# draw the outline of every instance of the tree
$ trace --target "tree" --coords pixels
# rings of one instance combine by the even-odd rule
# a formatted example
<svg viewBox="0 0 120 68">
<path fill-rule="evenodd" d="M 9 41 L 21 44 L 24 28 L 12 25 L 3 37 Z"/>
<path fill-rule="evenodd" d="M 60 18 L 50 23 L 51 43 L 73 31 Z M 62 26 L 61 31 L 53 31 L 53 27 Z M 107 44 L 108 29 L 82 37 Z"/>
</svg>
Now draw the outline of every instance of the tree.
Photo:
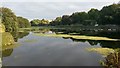
<svg viewBox="0 0 120 68">
<path fill-rule="evenodd" d="M 1 22 L 0 25 L 0 33 L 5 32 L 5 27 Z"/>
<path fill-rule="evenodd" d="M 39 25 L 48 25 L 49 23 L 49 21 L 44 19 L 42 19 Z"/>
<path fill-rule="evenodd" d="M 100 14 L 101 12 L 100 23 L 103 24 L 115 24 L 117 23 L 113 21 L 116 19 L 118 20 L 118 18 L 120 18 L 119 13 L 120 15 L 120 10 L 119 12 L 120 8 L 119 9 L 120 5 L 120 4 L 111 4 L 113 5 L 106 6 L 101 9 Z M 120 19 L 119 19 L 119 20 L 120 20 Z"/>
<path fill-rule="evenodd" d="M 35 19 L 30 22 L 32 26 L 39 26 L 48 25 L 49 23 L 49 21 L 44 19 L 40 20 L 39 19 Z"/>
<path fill-rule="evenodd" d="M 31 26 L 38 26 L 41 21 L 39 19 L 35 19 L 30 22 L 31 24 Z"/>
<path fill-rule="evenodd" d="M 113 21 L 115 24 L 120 25 L 120 10 L 119 6 L 120 8 L 120 4 L 118 4 L 118 8 L 116 8 L 116 10 L 113 16 L 114 20 L 113 18 Z"/>
<path fill-rule="evenodd" d="M 50 25 L 57 25 L 61 24 L 62 17 L 57 17 L 54 21 L 50 22 Z"/>
<path fill-rule="evenodd" d="M 116 25 L 120 25 L 119 21 L 120 23 L 120 4 L 119 3 L 117 4 L 113 4 L 108 6 L 104 6 L 101 10 L 95 9 L 93 8 L 86 13 L 87 12 L 76 12 L 71 15 L 63 15 L 61 19 L 61 17 L 58 17 L 49 24 L 51 25 L 55 25 L 53 26 L 58 25 L 77 25 L 75 24 L 80 25 L 94 26 L 103 25 L 108 25 L 112 24 Z"/>
<path fill-rule="evenodd" d="M 5 31 L 9 32 L 13 31 L 17 31 L 18 27 L 17 18 L 15 14 L 13 13 L 11 9 L 2 7 L 1 9 L 0 7 L 0 12 L 3 14 L 0 14 L 0 15 L 2 18 L 2 22 L 5 26 L 6 30 Z"/>
<path fill-rule="evenodd" d="M 98 21 L 100 17 L 100 13 L 98 9 L 96 9 L 92 8 L 89 12 L 88 10 L 89 18 L 91 20 L 93 20 Z"/>
<path fill-rule="evenodd" d="M 28 22 L 30 21 L 25 18 L 21 17 L 17 17 L 18 23 L 19 28 L 27 28 L 31 26 L 31 23 Z"/>
<path fill-rule="evenodd" d="M 73 13 L 71 16 L 72 20 L 73 23 L 77 23 L 82 24 L 84 23 L 84 21 L 89 19 L 89 15 L 85 12 L 75 12 L 77 13 Z"/>
<path fill-rule="evenodd" d="M 81 25 L 90 26 L 94 26 L 98 23 L 94 20 L 84 20 L 84 23 Z"/>
<path fill-rule="evenodd" d="M 61 24 L 64 25 L 70 25 L 70 20 L 69 15 L 63 15 L 62 17 Z"/>
</svg>

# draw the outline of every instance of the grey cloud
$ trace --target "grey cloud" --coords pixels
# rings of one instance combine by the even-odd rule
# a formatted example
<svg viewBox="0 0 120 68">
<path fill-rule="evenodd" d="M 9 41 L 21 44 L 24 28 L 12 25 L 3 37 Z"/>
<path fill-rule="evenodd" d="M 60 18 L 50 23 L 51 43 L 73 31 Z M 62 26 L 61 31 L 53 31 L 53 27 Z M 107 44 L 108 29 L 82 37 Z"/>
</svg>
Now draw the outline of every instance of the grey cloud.
<svg viewBox="0 0 120 68">
<path fill-rule="evenodd" d="M 60 16 L 66 14 L 70 14 L 74 12 L 83 11 L 87 11 L 91 8 L 95 8 L 100 9 L 105 5 L 108 5 L 112 3 L 110 2 L 4 2 L 3 6 L 6 7 L 7 7 L 13 10 L 14 11 L 16 15 L 25 17 L 29 19 L 39 18 L 40 19 L 44 18 L 47 19 L 53 19 L 58 16 Z"/>
<path fill-rule="evenodd" d="M 118 2 L 120 0 L 1 0 L 1 2 Z"/>
</svg>

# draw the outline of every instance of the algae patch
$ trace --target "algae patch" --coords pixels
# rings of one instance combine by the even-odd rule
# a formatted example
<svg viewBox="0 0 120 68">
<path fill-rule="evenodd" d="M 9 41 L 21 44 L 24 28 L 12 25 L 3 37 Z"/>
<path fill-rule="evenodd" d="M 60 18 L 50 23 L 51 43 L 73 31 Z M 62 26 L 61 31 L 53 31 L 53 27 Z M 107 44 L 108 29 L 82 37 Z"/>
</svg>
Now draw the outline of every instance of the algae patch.
<svg viewBox="0 0 120 68">
<path fill-rule="evenodd" d="M 114 49 L 108 48 L 87 48 L 87 50 L 92 52 L 96 52 L 100 54 L 104 57 L 105 57 L 111 53 L 114 53 L 115 52 Z"/>
<path fill-rule="evenodd" d="M 68 37 L 76 39 L 83 39 L 94 40 L 98 40 L 111 41 L 120 41 L 119 39 L 115 39 L 104 37 L 91 36 L 79 35 L 74 35 L 62 34 L 48 34 L 36 33 L 35 35 L 39 36 L 43 36 L 54 37 Z"/>
</svg>

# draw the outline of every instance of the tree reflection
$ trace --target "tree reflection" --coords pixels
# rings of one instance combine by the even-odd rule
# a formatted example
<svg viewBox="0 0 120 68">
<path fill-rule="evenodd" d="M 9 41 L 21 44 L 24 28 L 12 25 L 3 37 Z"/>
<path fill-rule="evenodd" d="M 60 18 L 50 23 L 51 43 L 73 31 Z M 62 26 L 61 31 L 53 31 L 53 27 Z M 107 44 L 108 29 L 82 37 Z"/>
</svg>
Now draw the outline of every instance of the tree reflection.
<svg viewBox="0 0 120 68">
<path fill-rule="evenodd" d="M 7 57 L 11 55 L 13 51 L 13 49 L 5 49 L 7 50 L 3 50 L 2 53 L 2 57 Z"/>
<path fill-rule="evenodd" d="M 82 39 L 81 39 L 69 38 L 74 42 L 86 42 L 86 40 Z"/>
<path fill-rule="evenodd" d="M 92 40 L 88 40 L 89 44 L 93 46 L 93 45 L 97 45 L 99 43 L 96 41 Z"/>
<path fill-rule="evenodd" d="M 28 33 L 30 32 L 11 32 L 11 33 L 13 37 L 15 42 L 19 41 L 17 40 L 24 37 L 30 34 Z"/>
<path fill-rule="evenodd" d="M 113 49 L 117 48 L 120 48 L 120 42 L 118 41 L 114 42 L 116 41 L 100 41 L 100 46 L 110 48 L 115 48 Z"/>
<path fill-rule="evenodd" d="M 86 41 L 92 46 L 99 44 L 101 47 L 104 47 L 107 48 L 105 47 L 110 48 L 115 48 L 113 49 L 118 48 L 120 48 L 120 42 L 118 41 L 102 41 L 90 40 L 77 39 L 73 38 L 63 38 L 66 39 L 70 39 L 74 42 L 86 42 Z"/>
<path fill-rule="evenodd" d="M 40 30 L 36 32 L 41 33 L 45 33 L 51 31 L 56 33 L 57 34 L 64 34 L 73 35 L 71 34 L 76 35 L 85 35 L 92 36 L 105 37 L 112 38 L 117 39 L 115 38 L 119 39 L 120 38 L 119 34 L 120 36 L 120 32 L 114 31 L 89 31 L 77 29 L 73 30 L 75 29 L 38 29 Z M 99 44 L 101 47 L 114 48 L 120 48 L 120 42 L 118 41 L 103 41 L 95 40 L 81 39 L 77 39 L 70 37 L 63 37 L 63 39 L 70 39 L 75 42 L 86 42 L 86 41 L 92 46 Z"/>
<path fill-rule="evenodd" d="M 46 33 L 50 31 L 50 29 L 39 29 L 35 30 L 37 29 L 32 29 L 32 32 L 37 33 Z"/>
<path fill-rule="evenodd" d="M 50 30 L 56 33 L 62 32 L 60 33 L 64 34 L 72 34 L 73 33 L 75 35 L 82 35 L 93 36 L 106 37 L 111 38 L 120 39 L 120 35 L 119 37 L 120 33 L 120 31 L 98 31 L 88 30 L 90 31 L 86 30 L 81 30 L 80 28 L 76 29 L 72 28 L 74 29 L 70 28 L 72 29 L 52 29 Z"/>
<path fill-rule="evenodd" d="M 28 32 L 14 32 L 8 33 L 10 32 L 5 32 L 3 33 L 2 34 L 2 57 L 6 57 L 11 55 L 13 51 L 13 48 L 16 46 L 15 42 L 19 41 L 17 40 L 24 37 L 28 35 L 30 33 Z"/>
<path fill-rule="evenodd" d="M 13 51 L 14 50 L 10 48 L 13 47 L 15 43 L 14 40 L 13 36 L 8 32 L 4 32 L 3 34 L 2 32 L 2 57 L 6 57 L 11 55 Z"/>
</svg>

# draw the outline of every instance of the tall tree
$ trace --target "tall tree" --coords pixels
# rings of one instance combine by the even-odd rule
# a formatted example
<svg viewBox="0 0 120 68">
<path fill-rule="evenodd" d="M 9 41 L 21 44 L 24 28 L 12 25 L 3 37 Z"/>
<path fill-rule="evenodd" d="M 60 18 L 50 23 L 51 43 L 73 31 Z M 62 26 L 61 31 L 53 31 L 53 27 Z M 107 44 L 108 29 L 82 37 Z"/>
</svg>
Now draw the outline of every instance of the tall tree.
<svg viewBox="0 0 120 68">
<path fill-rule="evenodd" d="M 18 27 L 17 18 L 15 14 L 13 13 L 11 9 L 2 7 L 1 9 L 0 7 L 0 14 L 1 12 L 0 16 L 2 17 L 2 22 L 5 26 L 7 32 L 16 31 L 17 31 Z"/>
<path fill-rule="evenodd" d="M 115 17 L 114 19 L 115 14 L 118 14 L 119 16 L 119 9 L 120 5 L 118 4 L 111 4 L 113 5 L 106 6 L 101 9 L 100 14 L 101 12 L 101 18 L 100 16 L 101 22 L 100 20 L 101 24 L 116 24 L 114 21 Z"/>
<path fill-rule="evenodd" d="M 89 19 L 89 15 L 85 12 L 75 12 L 77 13 L 73 13 L 71 16 L 72 20 L 73 23 L 77 23 L 82 24 L 84 23 L 84 21 Z"/>
<path fill-rule="evenodd" d="M 56 25 L 60 25 L 61 23 L 62 17 L 57 17 L 54 21 L 50 22 L 50 25 L 54 25 L 52 26 Z"/>
<path fill-rule="evenodd" d="M 70 20 L 69 15 L 63 15 L 62 17 L 61 24 L 64 25 L 69 25 L 70 24 Z"/>
<path fill-rule="evenodd" d="M 89 12 L 88 10 L 89 18 L 91 20 L 93 20 L 98 21 L 100 17 L 100 13 L 98 9 L 96 9 L 92 8 Z"/>
<path fill-rule="evenodd" d="M 18 23 L 19 28 L 27 28 L 31 26 L 31 24 L 30 24 L 28 19 L 21 17 L 17 17 Z"/>
</svg>

